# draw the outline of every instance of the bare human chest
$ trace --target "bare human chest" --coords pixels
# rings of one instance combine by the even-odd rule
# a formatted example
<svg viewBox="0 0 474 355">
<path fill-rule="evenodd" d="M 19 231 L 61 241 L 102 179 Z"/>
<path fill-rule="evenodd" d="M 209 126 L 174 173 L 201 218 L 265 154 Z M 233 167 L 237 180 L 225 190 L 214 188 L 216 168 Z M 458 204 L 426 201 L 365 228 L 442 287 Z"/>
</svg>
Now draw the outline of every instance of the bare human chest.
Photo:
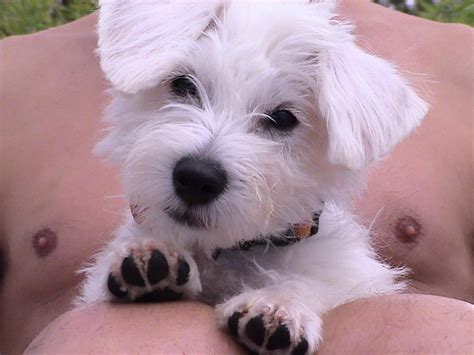
<svg viewBox="0 0 474 355">
<path fill-rule="evenodd" d="M 120 197 L 121 189 L 116 171 L 110 170 L 92 156 L 75 169 L 63 169 L 64 161 L 58 156 L 54 162 L 46 161 L 41 174 L 37 174 L 33 182 L 21 177 L 34 175 L 32 170 L 20 175 L 8 200 L 8 208 L 4 210 L 5 221 L 2 239 L 6 270 L 1 293 L 1 323 L 2 333 L 8 336 L 7 326 L 14 333 L 15 329 L 28 328 L 25 333 L 33 335 L 50 321 L 70 307 L 70 302 L 77 291 L 76 287 L 80 279 L 75 271 L 109 239 L 112 232 L 121 222 L 125 204 Z M 429 198 L 441 202 L 446 197 L 430 194 L 422 189 L 407 194 L 402 185 L 404 181 L 399 179 L 399 189 L 388 193 L 385 186 L 376 182 L 382 178 L 378 176 L 369 183 L 369 191 L 357 205 L 357 210 L 363 220 L 370 222 L 378 214 L 373 228 L 374 240 L 378 252 L 395 266 L 407 264 L 413 271 L 412 291 L 442 295 L 472 301 L 473 288 L 472 263 L 468 238 L 455 214 L 448 212 L 454 209 L 438 208 L 439 203 L 425 203 Z M 35 322 L 31 321 L 31 314 L 35 315 Z"/>
<path fill-rule="evenodd" d="M 423 156 L 419 157 L 420 161 L 415 160 L 398 162 L 395 155 L 372 172 L 367 190 L 360 201 L 356 201 L 356 210 L 364 224 L 371 227 L 373 244 L 379 255 L 393 266 L 408 266 L 411 270 L 409 292 L 439 295 L 464 300 L 472 303 L 474 299 L 474 267 L 473 248 L 474 244 L 473 233 L 469 215 L 464 212 L 462 190 L 460 184 L 453 190 L 452 185 L 454 176 L 447 170 L 429 174 L 431 162 L 423 162 Z M 405 174 L 408 169 L 411 173 Z"/>
<path fill-rule="evenodd" d="M 45 174 L 36 180 L 36 184 L 22 187 L 15 191 L 22 191 L 10 200 L 10 214 L 6 210 L 7 220 L 3 244 L 7 245 L 5 285 L 9 287 L 29 289 L 32 293 L 46 296 L 47 290 L 67 289 L 75 286 L 78 280 L 76 270 L 108 240 L 116 227 L 121 223 L 124 204 L 122 199 L 111 191 L 107 192 L 111 181 L 116 181 L 116 192 L 120 189 L 117 178 L 100 169 L 96 170 L 95 179 L 90 179 L 90 175 L 79 170 L 62 177 L 57 177 Z M 363 221 L 370 222 L 375 219 L 373 230 L 374 243 L 379 253 L 395 266 L 408 265 L 413 271 L 415 291 L 438 294 L 469 300 L 472 293 L 472 257 L 470 253 L 469 240 L 456 217 L 447 209 L 423 206 L 423 191 L 417 191 L 414 199 L 406 198 L 402 199 L 394 192 L 380 192 L 375 184 L 360 204 L 359 212 Z M 38 280 L 34 289 L 31 280 Z M 30 263 L 22 263 L 26 258 Z"/>
<path fill-rule="evenodd" d="M 53 151 L 50 146 L 46 154 L 42 155 L 44 143 L 35 142 L 37 156 L 22 157 L 20 152 L 15 163 L 10 166 L 10 171 L 17 178 L 3 181 L 8 181 L 2 212 L 3 219 L 0 244 L 3 258 L 3 276 L 0 289 L 0 344 L 4 344 L 22 329 L 21 333 L 26 346 L 30 337 L 56 317 L 71 307 L 71 300 L 77 292 L 76 288 L 80 280 L 77 270 L 110 238 L 114 230 L 120 224 L 123 205 L 119 196 L 121 189 L 116 172 L 103 164 L 88 151 L 89 147 L 85 147 L 72 155 Z"/>
</svg>

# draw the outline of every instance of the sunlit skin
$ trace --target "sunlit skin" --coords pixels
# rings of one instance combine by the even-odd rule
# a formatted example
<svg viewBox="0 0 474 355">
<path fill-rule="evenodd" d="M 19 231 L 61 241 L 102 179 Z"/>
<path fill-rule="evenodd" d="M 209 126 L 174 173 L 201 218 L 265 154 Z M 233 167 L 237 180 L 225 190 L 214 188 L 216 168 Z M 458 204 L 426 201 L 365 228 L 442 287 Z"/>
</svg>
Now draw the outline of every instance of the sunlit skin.
<svg viewBox="0 0 474 355">
<path fill-rule="evenodd" d="M 117 170 L 92 154 L 91 150 L 105 126 L 99 119 L 109 99 L 94 52 L 96 15 L 91 15 L 71 24 L 30 36 L 14 37 L 0 42 L 0 120 L 0 175 L 0 249 L 3 256 L 0 285 L 0 350 L 3 354 L 20 353 L 41 333 L 29 349 L 33 352 L 165 352 L 237 353 L 241 350 L 226 333 L 217 330 L 212 308 L 192 302 L 145 305 L 90 305 L 88 309 L 69 311 L 81 277 L 75 271 L 111 237 L 113 231 L 121 222 L 121 213 L 129 205 L 121 198 L 122 189 Z M 391 351 L 450 352 L 468 353 L 474 341 L 472 333 L 474 289 L 472 202 L 472 94 L 474 90 L 470 44 L 473 40 L 473 31 L 465 26 L 440 24 L 397 13 L 366 1 L 343 0 L 340 18 L 349 18 L 355 23 L 360 45 L 395 63 L 433 107 L 422 126 L 387 158 L 372 169 L 368 177 L 367 191 L 355 200 L 355 211 L 366 225 L 373 223 L 374 243 L 381 255 L 394 265 L 407 265 L 413 269 L 410 294 L 357 301 L 330 312 L 325 319 L 325 343 L 319 353 L 353 351 L 368 353 Z"/>
</svg>

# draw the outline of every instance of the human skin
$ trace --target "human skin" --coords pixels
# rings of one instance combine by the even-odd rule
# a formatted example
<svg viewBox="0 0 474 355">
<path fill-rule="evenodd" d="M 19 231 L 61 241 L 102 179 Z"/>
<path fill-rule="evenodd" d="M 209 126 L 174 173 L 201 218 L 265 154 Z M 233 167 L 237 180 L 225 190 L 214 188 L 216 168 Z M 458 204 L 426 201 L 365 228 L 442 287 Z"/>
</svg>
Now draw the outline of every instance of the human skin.
<svg viewBox="0 0 474 355">
<path fill-rule="evenodd" d="M 238 354 L 246 353 L 215 326 L 213 311 L 211 307 L 195 303 L 182 302 L 178 305 L 184 317 L 175 315 L 177 304 L 165 303 L 157 305 L 141 304 L 132 306 L 99 304 L 89 305 L 80 310 L 74 310 L 64 314 L 43 330 L 30 345 L 25 354 L 52 353 L 72 354 L 77 352 L 88 353 L 149 353 Z M 325 330 L 324 342 L 317 354 L 374 354 L 383 352 L 400 353 L 446 353 L 467 354 L 474 349 L 474 313 L 471 305 L 442 297 L 423 295 L 401 295 L 358 300 L 340 307 L 330 313 L 324 318 Z"/>
<path fill-rule="evenodd" d="M 59 319 L 43 332 L 43 345 L 48 346 L 48 341 L 65 339 L 63 345 L 51 342 L 50 346 L 67 346 L 65 334 L 76 335 L 84 349 L 100 342 L 116 343 L 127 331 L 137 335 L 128 338 L 130 349 L 140 349 L 147 340 L 138 337 L 147 335 L 137 329 L 137 324 L 148 324 L 152 330 L 155 317 L 166 317 L 170 333 L 149 333 L 159 345 L 172 336 L 177 323 L 192 324 L 195 336 L 175 338 L 175 344 L 197 350 L 203 335 L 216 341 L 216 352 L 230 346 L 230 338 L 210 335 L 216 333 L 212 310 L 206 305 L 180 303 L 149 305 L 148 312 L 141 312 L 139 306 L 129 305 L 112 309 L 106 305 L 96 305 L 111 332 L 86 338 L 68 324 L 79 322 L 93 326 L 99 313 L 69 309 L 81 278 L 75 271 L 109 239 L 113 231 L 121 222 L 121 214 L 126 205 L 116 167 L 108 166 L 90 152 L 101 135 L 101 114 L 109 99 L 105 92 L 107 86 L 93 53 L 96 43 L 94 28 L 97 18 L 93 15 L 74 23 L 33 35 L 11 38 L 0 42 L 0 212 L 0 248 L 4 256 L 4 276 L 0 280 L 0 353 L 5 354 L 21 353 L 48 324 L 61 315 L 71 321 L 57 326 Z M 461 331 L 471 324 L 472 306 L 460 300 L 474 302 L 472 199 L 472 111 L 473 75 L 471 54 L 473 31 L 464 26 L 439 24 L 397 13 L 369 3 L 358 1 L 342 1 L 341 18 L 349 18 L 355 23 L 360 45 L 397 64 L 432 106 L 430 113 L 416 133 L 400 144 L 390 156 L 371 171 L 366 192 L 355 203 L 355 212 L 369 225 L 377 214 L 374 226 L 374 243 L 380 254 L 396 265 L 408 265 L 413 271 L 410 292 L 440 295 L 451 298 L 436 298 L 434 303 L 421 296 L 408 295 L 366 300 L 343 306 L 329 313 L 325 321 L 325 349 L 329 351 L 345 344 L 374 344 L 374 352 L 392 351 L 397 341 L 399 346 L 424 342 L 425 346 L 435 345 L 440 352 L 454 351 L 459 344 L 472 344 L 472 336 Z M 408 320 L 399 324 L 395 338 L 381 337 L 381 327 L 396 315 Z M 445 316 L 463 309 L 465 315 L 456 319 Z M 57 238 L 55 248 L 50 235 L 43 230 L 51 230 Z M 461 336 L 458 343 L 436 341 L 446 338 L 450 340 Z M 165 308 L 169 310 L 167 318 L 162 312 Z"/>
</svg>

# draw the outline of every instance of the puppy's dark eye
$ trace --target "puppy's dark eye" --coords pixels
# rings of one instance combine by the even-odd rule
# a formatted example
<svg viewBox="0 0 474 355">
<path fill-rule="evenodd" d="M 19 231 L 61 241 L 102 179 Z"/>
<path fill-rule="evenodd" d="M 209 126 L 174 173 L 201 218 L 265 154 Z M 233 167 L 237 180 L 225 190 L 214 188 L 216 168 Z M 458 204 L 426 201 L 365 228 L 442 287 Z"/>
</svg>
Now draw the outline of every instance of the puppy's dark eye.
<svg viewBox="0 0 474 355">
<path fill-rule="evenodd" d="M 281 131 L 289 131 L 293 129 L 297 126 L 298 122 L 297 118 L 288 110 L 277 110 L 269 115 L 271 119 L 268 119 L 268 125 L 273 128 L 277 129 Z"/>
<path fill-rule="evenodd" d="M 172 80 L 171 84 L 171 88 L 174 94 L 181 97 L 192 96 L 194 96 L 193 97 L 197 95 L 197 89 L 195 85 L 192 80 L 188 77 L 184 75 L 180 76 L 179 76 Z"/>
</svg>

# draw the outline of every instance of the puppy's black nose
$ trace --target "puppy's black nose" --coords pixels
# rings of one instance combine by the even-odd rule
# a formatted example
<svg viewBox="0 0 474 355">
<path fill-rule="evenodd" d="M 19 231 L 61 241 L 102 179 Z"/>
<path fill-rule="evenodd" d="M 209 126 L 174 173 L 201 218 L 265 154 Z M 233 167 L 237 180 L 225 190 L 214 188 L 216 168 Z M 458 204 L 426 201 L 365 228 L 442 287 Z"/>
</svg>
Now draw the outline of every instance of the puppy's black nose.
<svg viewBox="0 0 474 355">
<path fill-rule="evenodd" d="M 175 166 L 172 179 L 176 193 L 181 199 L 191 205 L 200 205 L 207 204 L 216 199 L 224 190 L 227 184 L 227 177 L 225 171 L 218 162 L 211 160 L 188 156 L 180 159 Z"/>
</svg>

